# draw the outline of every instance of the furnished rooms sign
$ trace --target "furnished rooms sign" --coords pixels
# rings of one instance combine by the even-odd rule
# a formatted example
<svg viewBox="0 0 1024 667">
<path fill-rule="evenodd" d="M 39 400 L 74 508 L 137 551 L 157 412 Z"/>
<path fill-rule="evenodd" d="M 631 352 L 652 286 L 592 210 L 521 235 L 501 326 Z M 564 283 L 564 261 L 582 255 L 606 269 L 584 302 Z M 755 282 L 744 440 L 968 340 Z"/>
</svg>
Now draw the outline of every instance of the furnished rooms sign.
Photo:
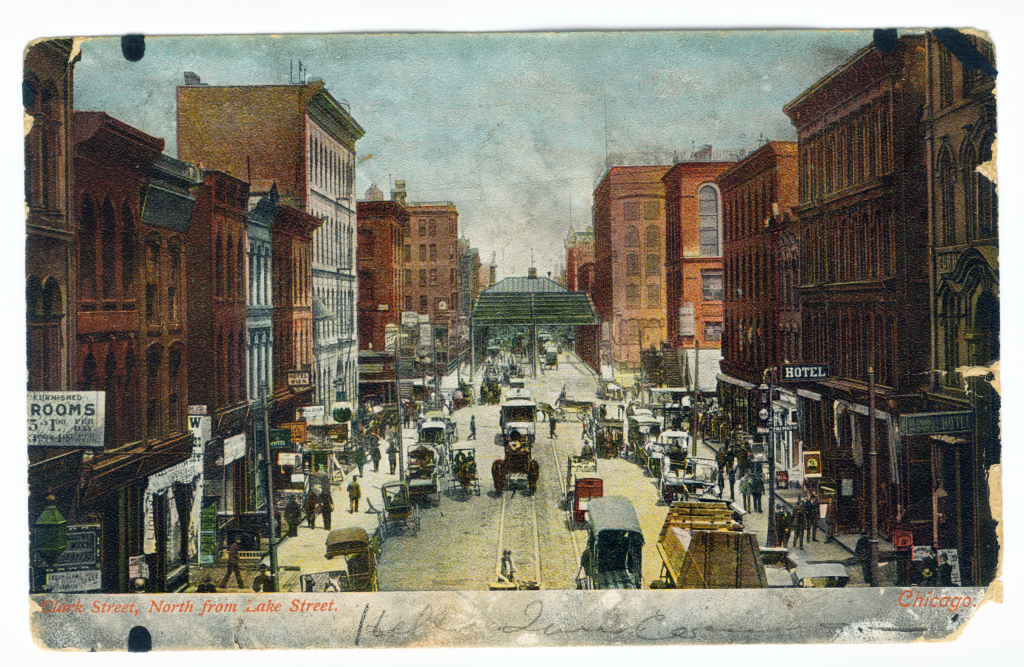
<svg viewBox="0 0 1024 667">
<path fill-rule="evenodd" d="M 28 392 L 28 442 L 29 446 L 84 448 L 102 448 L 104 444 L 105 392 L 75 392 L 49 391 L 45 392 Z"/>
</svg>

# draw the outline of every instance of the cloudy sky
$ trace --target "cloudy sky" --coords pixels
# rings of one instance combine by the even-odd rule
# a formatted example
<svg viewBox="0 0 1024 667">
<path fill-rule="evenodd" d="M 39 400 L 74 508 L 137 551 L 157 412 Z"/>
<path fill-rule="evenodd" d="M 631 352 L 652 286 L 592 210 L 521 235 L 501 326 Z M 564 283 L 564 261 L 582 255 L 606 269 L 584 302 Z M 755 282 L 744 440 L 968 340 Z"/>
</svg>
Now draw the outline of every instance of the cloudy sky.
<svg viewBox="0 0 1024 667">
<path fill-rule="evenodd" d="M 795 139 L 793 128 L 781 110 L 784 105 L 871 40 L 871 31 L 805 31 L 691 32 L 604 32 L 218 37 L 147 37 L 144 59 L 134 64 L 122 57 L 119 37 L 85 41 L 82 59 L 76 70 L 76 109 L 102 111 L 167 141 L 168 153 L 175 154 L 175 87 L 183 83 L 183 71 L 194 71 L 209 84 L 288 84 L 290 67 L 301 61 L 312 77 L 322 78 L 333 96 L 346 102 L 367 135 L 358 142 L 357 194 L 361 197 L 373 183 L 387 193 L 392 179 L 405 179 L 413 201 L 452 200 L 459 208 L 461 233 L 480 249 L 484 262 L 494 253 L 500 277 L 525 274 L 532 253 L 538 270 L 555 274 L 564 259 L 563 241 L 571 223 L 579 229 L 589 225 L 593 190 L 604 169 L 606 152 L 640 154 L 658 151 L 684 156 L 705 144 L 727 149 L 756 146 L 760 139 Z"/>
</svg>

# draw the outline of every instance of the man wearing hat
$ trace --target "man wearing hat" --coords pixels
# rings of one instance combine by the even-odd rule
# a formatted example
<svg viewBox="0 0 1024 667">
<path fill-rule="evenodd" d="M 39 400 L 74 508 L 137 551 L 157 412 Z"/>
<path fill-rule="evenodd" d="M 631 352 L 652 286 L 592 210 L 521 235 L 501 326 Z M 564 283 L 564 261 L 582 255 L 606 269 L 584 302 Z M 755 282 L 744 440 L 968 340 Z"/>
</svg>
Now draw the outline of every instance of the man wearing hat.
<svg viewBox="0 0 1024 667">
<path fill-rule="evenodd" d="M 234 573 L 236 578 L 238 588 L 243 588 L 244 584 L 240 573 L 239 564 L 240 560 L 239 551 L 241 547 L 241 540 L 237 536 L 229 548 L 228 555 L 228 561 L 227 570 L 220 584 L 220 588 L 225 588 L 232 573 Z"/>
<path fill-rule="evenodd" d="M 266 564 L 260 563 L 259 568 L 260 574 L 253 580 L 253 590 L 258 593 L 261 592 L 274 592 L 273 579 L 268 573 L 269 569 Z"/>
</svg>

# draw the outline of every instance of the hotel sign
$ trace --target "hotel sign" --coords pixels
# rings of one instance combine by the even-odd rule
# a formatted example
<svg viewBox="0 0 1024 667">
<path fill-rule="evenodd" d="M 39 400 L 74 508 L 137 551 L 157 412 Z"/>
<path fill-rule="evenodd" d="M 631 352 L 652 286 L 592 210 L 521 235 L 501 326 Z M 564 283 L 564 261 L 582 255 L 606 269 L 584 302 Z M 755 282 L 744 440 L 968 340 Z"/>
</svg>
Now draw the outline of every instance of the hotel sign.
<svg viewBox="0 0 1024 667">
<path fill-rule="evenodd" d="M 900 419 L 900 427 L 901 435 L 935 435 L 968 432 L 974 429 L 974 416 L 972 411 L 952 411 L 948 412 L 925 413 L 902 415 Z"/>
<path fill-rule="evenodd" d="M 301 386 L 309 386 L 312 384 L 311 379 L 311 372 L 307 370 L 294 370 L 288 371 L 287 378 L 288 384 L 290 387 Z"/>
<path fill-rule="evenodd" d="M 781 382 L 795 382 L 830 379 L 830 368 L 828 363 L 823 364 L 783 364 L 781 367 Z"/>
</svg>

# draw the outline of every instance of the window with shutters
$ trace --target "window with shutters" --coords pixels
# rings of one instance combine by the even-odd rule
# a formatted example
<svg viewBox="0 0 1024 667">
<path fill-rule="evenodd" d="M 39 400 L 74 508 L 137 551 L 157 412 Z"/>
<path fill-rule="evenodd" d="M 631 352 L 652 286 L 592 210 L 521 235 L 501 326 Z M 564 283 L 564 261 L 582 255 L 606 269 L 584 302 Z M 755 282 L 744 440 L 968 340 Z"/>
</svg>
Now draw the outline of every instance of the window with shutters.
<svg viewBox="0 0 1024 667">
<path fill-rule="evenodd" d="M 648 254 L 646 257 L 645 276 L 657 276 L 661 275 L 662 265 L 660 259 L 660 255 L 656 254 Z"/>
<path fill-rule="evenodd" d="M 626 258 L 626 267 L 628 276 L 640 276 L 640 265 L 639 256 L 634 253 L 629 253 Z"/>
<path fill-rule="evenodd" d="M 641 210 L 640 202 L 630 201 L 623 203 L 623 212 L 625 220 L 630 221 L 636 221 L 640 220 Z"/>
<path fill-rule="evenodd" d="M 660 203 L 655 201 L 644 202 L 644 220 L 658 220 L 660 213 Z"/>
</svg>

